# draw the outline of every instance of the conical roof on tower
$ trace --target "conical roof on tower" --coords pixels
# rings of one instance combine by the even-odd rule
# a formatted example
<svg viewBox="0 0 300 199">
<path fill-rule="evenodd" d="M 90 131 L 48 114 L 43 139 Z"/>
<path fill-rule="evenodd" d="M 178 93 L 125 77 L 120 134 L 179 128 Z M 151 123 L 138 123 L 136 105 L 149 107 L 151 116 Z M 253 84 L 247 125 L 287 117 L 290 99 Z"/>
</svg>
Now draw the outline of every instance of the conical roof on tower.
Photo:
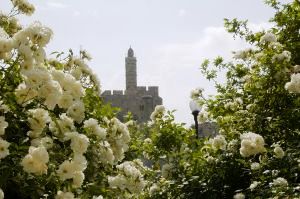
<svg viewBox="0 0 300 199">
<path fill-rule="evenodd" d="M 131 45 L 130 48 L 128 50 L 128 57 L 134 57 L 134 52 L 132 48 L 131 49 Z"/>
</svg>

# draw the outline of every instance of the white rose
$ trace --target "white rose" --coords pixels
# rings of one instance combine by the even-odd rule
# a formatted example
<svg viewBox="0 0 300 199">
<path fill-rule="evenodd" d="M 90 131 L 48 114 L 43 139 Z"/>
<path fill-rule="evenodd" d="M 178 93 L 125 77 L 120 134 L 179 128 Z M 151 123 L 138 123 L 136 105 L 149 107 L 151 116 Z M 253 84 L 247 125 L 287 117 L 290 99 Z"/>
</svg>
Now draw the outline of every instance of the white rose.
<svg viewBox="0 0 300 199">
<path fill-rule="evenodd" d="M 72 151 L 73 149 L 74 153 L 77 153 L 82 154 L 86 152 L 89 145 L 89 141 L 88 137 L 83 134 L 77 134 L 73 136 L 72 135 L 71 142 L 71 146 L 70 144 Z"/>
<path fill-rule="evenodd" d="M 69 161 L 67 160 L 65 161 L 60 165 L 58 170 L 57 171 L 57 175 L 58 175 L 60 179 L 64 181 L 64 180 L 73 178 L 75 173 L 76 172 L 78 167 L 76 165 L 73 161 Z"/>
<path fill-rule="evenodd" d="M 266 150 L 264 146 L 264 141 L 263 137 L 257 134 L 249 132 L 250 133 L 245 133 L 240 136 L 241 142 L 240 154 L 244 157 L 248 157 L 252 155 L 254 155 L 265 152 Z"/>
<path fill-rule="evenodd" d="M 235 194 L 233 198 L 236 199 L 245 199 L 245 195 L 242 193 L 238 193 L 236 194 Z"/>
<path fill-rule="evenodd" d="M 276 146 L 274 149 L 274 151 L 275 157 L 280 159 L 284 157 L 285 154 L 283 150 L 280 146 Z"/>
<path fill-rule="evenodd" d="M 66 192 L 58 191 L 56 197 L 55 195 L 55 199 L 74 199 L 74 194 L 71 192 Z"/>
<path fill-rule="evenodd" d="M 249 186 L 251 187 L 249 187 L 252 192 L 260 183 L 260 182 L 255 181 Z"/>
<path fill-rule="evenodd" d="M 0 199 L 4 199 L 4 193 L 2 189 L 0 187 Z"/>
<path fill-rule="evenodd" d="M 275 186 L 288 186 L 288 184 L 287 180 L 281 177 L 277 177 L 279 178 L 274 179 L 272 184 Z"/>
<path fill-rule="evenodd" d="M 29 151 L 29 152 L 23 159 L 21 163 L 21 164 L 23 167 L 24 171 L 28 172 L 29 173 L 33 173 L 39 175 L 46 174 L 48 168 L 46 164 L 48 163 L 49 159 L 49 155 L 45 147 L 36 147 L 30 146 Z"/>
<path fill-rule="evenodd" d="M 212 141 L 212 147 L 217 150 L 218 149 L 220 149 L 225 150 L 226 148 L 227 142 L 224 136 L 223 135 L 219 135 L 215 137 Z"/>
<path fill-rule="evenodd" d="M 255 162 L 251 164 L 251 170 L 256 170 L 260 169 L 260 164 L 256 162 Z"/>
<path fill-rule="evenodd" d="M 4 135 L 5 131 L 5 130 L 8 126 L 8 124 L 5 120 L 5 117 L 4 116 L 0 116 L 0 135 Z"/>
<path fill-rule="evenodd" d="M 10 145 L 10 143 L 5 140 L 3 140 L 0 136 L 0 160 L 4 158 L 9 155 L 9 149 L 8 149 Z"/>
<path fill-rule="evenodd" d="M 77 123 L 81 123 L 85 116 L 85 108 L 83 102 L 79 101 L 75 103 L 70 107 L 69 107 L 67 111 L 67 115 L 73 118 Z"/>
</svg>

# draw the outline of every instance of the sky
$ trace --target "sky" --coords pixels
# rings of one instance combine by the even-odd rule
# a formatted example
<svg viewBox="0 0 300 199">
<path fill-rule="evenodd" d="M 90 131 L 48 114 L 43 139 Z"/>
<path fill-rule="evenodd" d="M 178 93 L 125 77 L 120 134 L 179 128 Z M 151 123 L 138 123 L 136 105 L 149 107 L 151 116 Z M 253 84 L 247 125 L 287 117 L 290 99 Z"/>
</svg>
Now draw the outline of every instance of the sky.
<svg viewBox="0 0 300 199">
<path fill-rule="evenodd" d="M 244 41 L 238 39 L 234 40 L 232 35 L 228 34 L 223 27 L 223 18 L 229 18 L 248 19 L 251 27 L 256 30 L 270 27 L 269 19 L 274 14 L 273 10 L 264 4 L 262 0 L 123 0 L 28 0 L 36 6 L 36 13 L 30 17 L 24 16 L 18 17 L 24 26 L 34 21 L 39 21 L 53 30 L 54 34 L 46 52 L 59 51 L 67 51 L 71 48 L 78 53 L 80 48 L 85 49 L 92 55 L 93 60 L 88 64 L 100 78 L 102 90 L 118 90 L 125 89 L 125 57 L 130 46 L 133 48 L 137 61 L 138 86 L 159 86 L 159 92 L 165 106 L 168 110 L 176 110 L 175 115 L 176 121 L 191 124 L 193 120 L 189 107 L 190 95 L 191 90 L 198 87 L 204 88 L 206 95 L 215 94 L 213 84 L 204 79 L 199 68 L 204 58 L 213 58 L 217 56 L 222 56 L 228 60 L 232 57 L 232 51 L 240 50 L 246 47 Z M 0 10 L 9 11 L 11 5 L 9 0 L 0 0 Z"/>
</svg>

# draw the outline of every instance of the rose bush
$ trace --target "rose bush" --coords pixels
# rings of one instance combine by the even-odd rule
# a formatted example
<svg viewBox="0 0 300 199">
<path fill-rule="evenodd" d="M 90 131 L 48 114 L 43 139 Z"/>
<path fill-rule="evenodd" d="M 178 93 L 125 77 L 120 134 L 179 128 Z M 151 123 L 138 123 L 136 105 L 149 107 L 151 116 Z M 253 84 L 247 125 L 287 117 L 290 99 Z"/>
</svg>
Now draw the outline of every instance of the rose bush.
<svg viewBox="0 0 300 199">
<path fill-rule="evenodd" d="M 9 14 L 1 13 L 0 18 L 0 152 L 0 198 L 100 198 L 104 197 L 111 198 L 126 196 L 139 192 L 144 188 L 145 184 L 142 173 L 138 170 L 144 168 L 139 160 L 122 162 L 130 140 L 130 136 L 127 126 L 114 117 L 116 111 L 101 101 L 100 96 L 101 91 L 99 81 L 86 62 L 92 58 L 82 49 L 77 57 L 71 49 L 68 53 L 55 52 L 48 56 L 45 50 L 53 34 L 50 28 L 44 26 L 39 22 L 35 22 L 26 27 L 22 27 L 15 16 L 21 14 L 31 15 L 34 11 L 34 6 L 25 0 L 11 0 L 13 7 Z"/>
<path fill-rule="evenodd" d="M 191 131 L 174 122 L 172 115 L 164 114 L 152 114 L 159 117 L 142 130 L 145 141 L 140 146 L 144 159 L 149 160 L 153 170 L 149 178 L 150 184 L 146 187 L 145 196 L 151 198 L 300 198 L 300 181 L 299 177 L 300 163 L 299 141 L 300 137 L 299 125 L 300 117 L 299 78 L 300 26 L 300 1 L 294 1 L 288 4 L 282 4 L 276 0 L 265 1 L 275 9 L 275 15 L 271 20 L 274 25 L 271 29 L 258 32 L 254 32 L 249 29 L 246 21 L 231 20 L 225 19 L 225 26 L 229 32 L 246 40 L 252 46 L 247 49 L 235 52 L 232 61 L 226 63 L 220 56 L 212 61 L 205 60 L 200 68 L 208 80 L 214 81 L 217 92 L 215 96 L 207 98 L 203 95 L 203 89 L 192 90 L 191 97 L 203 106 L 203 110 L 199 115 L 199 122 L 211 121 L 217 123 L 220 135 L 210 138 L 195 140 Z M 218 83 L 216 79 L 218 72 L 223 70 L 227 78 L 225 83 Z"/>
</svg>

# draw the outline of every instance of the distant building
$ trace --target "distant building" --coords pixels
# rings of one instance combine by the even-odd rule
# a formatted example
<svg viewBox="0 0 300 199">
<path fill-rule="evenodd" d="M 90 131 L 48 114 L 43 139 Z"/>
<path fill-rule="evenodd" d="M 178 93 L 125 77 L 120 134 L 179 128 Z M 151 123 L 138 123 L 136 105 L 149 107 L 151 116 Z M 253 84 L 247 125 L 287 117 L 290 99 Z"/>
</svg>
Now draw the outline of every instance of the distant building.
<svg viewBox="0 0 300 199">
<path fill-rule="evenodd" d="M 162 105 L 162 99 L 159 95 L 159 90 L 158 86 L 148 86 L 148 90 L 146 86 L 137 86 L 137 61 L 135 56 L 134 58 L 134 52 L 130 46 L 127 56 L 125 59 L 126 77 L 126 91 L 120 90 L 115 90 L 111 91 L 106 89 L 101 95 L 105 102 L 111 103 L 112 106 L 121 108 L 121 110 L 117 117 L 121 120 L 123 120 L 123 118 L 128 112 L 132 113 L 135 120 L 140 123 L 147 122 L 150 118 L 151 113 L 153 112 L 156 105 Z"/>
<path fill-rule="evenodd" d="M 206 122 L 199 124 L 198 131 L 199 132 L 198 135 L 200 137 L 216 137 L 214 136 L 218 135 L 218 128 L 217 123 L 213 122 Z"/>
</svg>

